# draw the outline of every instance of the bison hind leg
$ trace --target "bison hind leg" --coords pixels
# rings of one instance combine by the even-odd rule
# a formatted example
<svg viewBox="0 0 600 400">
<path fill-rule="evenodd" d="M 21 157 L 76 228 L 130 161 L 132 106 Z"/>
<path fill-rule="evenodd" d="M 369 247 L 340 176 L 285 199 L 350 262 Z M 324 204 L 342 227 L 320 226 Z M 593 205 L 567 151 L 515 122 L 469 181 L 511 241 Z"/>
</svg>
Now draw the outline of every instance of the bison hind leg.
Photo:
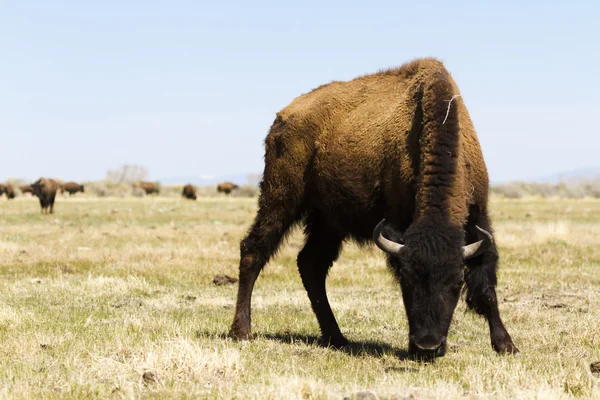
<svg viewBox="0 0 600 400">
<path fill-rule="evenodd" d="M 285 135 L 285 127 L 280 129 L 274 125 L 266 140 L 265 167 L 262 181 L 260 185 L 261 193 L 259 199 L 259 208 L 254 222 L 246 238 L 242 241 L 240 246 L 241 258 L 239 268 L 239 284 L 234 321 L 231 328 L 231 333 L 234 337 L 244 339 L 251 339 L 251 296 L 255 282 L 264 266 L 277 250 L 282 240 L 288 232 L 290 227 L 299 221 L 306 211 L 306 183 L 304 179 L 310 158 L 310 153 L 305 151 L 310 146 L 293 146 L 289 147 L 300 150 L 283 154 L 277 153 L 276 138 Z M 291 143 L 298 138 L 292 134 L 289 139 Z M 232 192 L 228 187 L 226 194 Z"/>
<path fill-rule="evenodd" d="M 258 213 L 248 235 L 241 241 L 240 250 L 239 280 L 235 314 L 230 333 L 234 338 L 250 341 L 253 337 L 251 331 L 251 298 L 255 282 L 264 266 L 274 254 L 291 226 L 301 217 L 298 212 L 292 212 L 281 204 L 274 203 L 270 208 L 265 206 L 261 200 Z"/>
</svg>

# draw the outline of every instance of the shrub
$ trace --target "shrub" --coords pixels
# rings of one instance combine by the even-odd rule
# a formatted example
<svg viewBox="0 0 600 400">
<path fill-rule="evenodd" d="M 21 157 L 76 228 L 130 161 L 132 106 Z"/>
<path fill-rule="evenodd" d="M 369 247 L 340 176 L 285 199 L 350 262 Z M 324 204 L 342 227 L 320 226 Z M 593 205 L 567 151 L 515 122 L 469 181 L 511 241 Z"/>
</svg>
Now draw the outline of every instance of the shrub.
<svg viewBox="0 0 600 400">
<path fill-rule="evenodd" d="M 131 186 L 125 183 L 115 183 L 111 181 L 107 180 L 101 180 L 103 181 L 84 182 L 85 190 L 85 194 L 95 195 L 99 197 L 125 197 L 131 193 Z"/>
<path fill-rule="evenodd" d="M 259 193 L 259 189 L 257 186 L 251 185 L 243 185 L 236 189 L 231 192 L 231 196 L 236 197 L 257 197 Z"/>
<path fill-rule="evenodd" d="M 559 184 L 559 192 L 562 197 L 574 199 L 580 199 L 586 197 L 586 191 L 584 185 L 580 184 Z"/>
<path fill-rule="evenodd" d="M 532 195 L 538 195 L 544 198 L 548 198 L 553 197 L 558 195 L 558 185 L 550 183 L 529 183 L 527 188 L 527 192 Z"/>
<path fill-rule="evenodd" d="M 492 193 L 503 196 L 504 198 L 511 199 L 517 199 L 521 198 L 525 195 L 525 191 L 521 183 L 517 182 L 511 182 L 505 184 L 493 186 L 491 189 Z"/>
<path fill-rule="evenodd" d="M 132 192 L 132 196 L 137 197 L 144 197 L 146 194 L 145 190 L 141 188 L 134 188 Z"/>
<path fill-rule="evenodd" d="M 166 186 L 160 186 L 160 196 L 171 197 L 181 197 L 182 189 L 183 189 L 183 185 L 170 185 Z"/>
<path fill-rule="evenodd" d="M 590 196 L 597 199 L 600 199 L 600 187 L 592 187 L 590 191 Z"/>
</svg>

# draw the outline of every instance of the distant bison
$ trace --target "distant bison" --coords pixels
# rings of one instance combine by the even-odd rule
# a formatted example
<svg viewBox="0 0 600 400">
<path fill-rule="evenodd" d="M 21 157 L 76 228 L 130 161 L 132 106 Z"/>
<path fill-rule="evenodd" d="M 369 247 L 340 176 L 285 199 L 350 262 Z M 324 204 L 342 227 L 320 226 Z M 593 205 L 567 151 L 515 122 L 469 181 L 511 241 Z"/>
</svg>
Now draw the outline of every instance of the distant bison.
<svg viewBox="0 0 600 400">
<path fill-rule="evenodd" d="M 8 199 L 12 199 L 16 197 L 16 195 L 13 186 L 9 184 L 0 184 L 0 196 L 5 193 Z"/>
<path fill-rule="evenodd" d="M 188 199 L 192 200 L 196 200 L 197 196 L 196 193 L 196 189 L 193 185 L 189 184 L 188 184 L 183 187 L 182 193 L 182 197 Z"/>
<path fill-rule="evenodd" d="M 217 189 L 218 193 L 222 193 L 229 194 L 235 189 L 239 188 L 239 186 L 230 182 L 225 182 L 218 184 Z"/>
<path fill-rule="evenodd" d="M 32 186 L 30 185 L 20 185 L 19 188 L 23 194 L 28 193 L 32 193 Z"/>
<path fill-rule="evenodd" d="M 135 186 L 136 188 L 140 188 L 144 190 L 147 195 L 152 194 L 156 194 L 158 195 L 160 191 L 160 187 L 158 183 L 159 182 L 151 182 L 139 181 Z"/>
<path fill-rule="evenodd" d="M 41 209 L 41 213 L 44 214 L 53 213 L 53 207 L 57 191 L 59 187 L 58 183 L 55 180 L 47 178 L 41 178 L 34 182 L 31 186 L 32 190 L 32 194 L 38 197 L 40 201 Z"/>
<path fill-rule="evenodd" d="M 63 193 L 68 192 L 70 196 L 78 192 L 84 192 L 84 185 L 77 184 L 76 182 L 66 182 L 60 186 L 61 193 Z"/>
</svg>

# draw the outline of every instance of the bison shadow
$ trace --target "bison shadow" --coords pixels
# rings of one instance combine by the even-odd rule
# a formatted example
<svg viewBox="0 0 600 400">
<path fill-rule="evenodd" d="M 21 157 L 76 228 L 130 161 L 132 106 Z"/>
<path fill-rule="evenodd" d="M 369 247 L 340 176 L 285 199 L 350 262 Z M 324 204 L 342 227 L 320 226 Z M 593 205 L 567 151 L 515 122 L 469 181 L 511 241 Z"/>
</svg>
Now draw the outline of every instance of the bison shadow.
<svg viewBox="0 0 600 400">
<path fill-rule="evenodd" d="M 333 347 L 324 342 L 320 336 L 286 332 L 270 333 L 255 333 L 255 339 L 261 339 L 279 342 L 289 344 L 294 344 L 301 343 L 312 346 L 320 346 L 343 352 L 349 355 L 358 357 L 367 356 L 383 357 L 385 355 L 391 355 L 403 361 L 413 361 L 429 363 L 435 360 L 433 359 L 421 356 L 410 355 L 406 349 L 401 349 L 385 343 L 373 341 L 352 341 L 346 346 L 339 348 Z M 196 331 L 196 337 L 200 338 L 232 339 L 228 333 L 221 332 L 219 333 L 214 332 Z M 409 368 L 406 372 L 411 372 Z"/>
<path fill-rule="evenodd" d="M 414 358 L 406 350 L 397 348 L 388 344 L 374 341 L 352 341 L 347 345 L 340 348 L 332 347 L 327 343 L 323 341 L 321 337 L 313 335 L 292 333 L 288 332 L 280 333 L 262 333 L 256 336 L 264 339 L 292 344 L 297 343 L 303 343 L 309 345 L 315 345 L 329 348 L 340 351 L 353 356 L 372 356 L 381 357 L 385 355 L 392 355 L 402 360 L 410 360 Z"/>
</svg>

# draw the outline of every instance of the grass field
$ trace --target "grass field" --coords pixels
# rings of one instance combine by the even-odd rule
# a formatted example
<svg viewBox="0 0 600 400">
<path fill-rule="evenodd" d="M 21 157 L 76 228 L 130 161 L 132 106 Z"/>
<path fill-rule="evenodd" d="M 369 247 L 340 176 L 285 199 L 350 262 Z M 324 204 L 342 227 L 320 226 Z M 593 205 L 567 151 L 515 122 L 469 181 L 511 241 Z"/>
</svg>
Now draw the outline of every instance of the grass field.
<svg viewBox="0 0 600 400">
<path fill-rule="evenodd" d="M 316 342 L 319 330 L 294 262 L 303 240 L 298 229 L 258 279 L 253 300 L 254 342 L 236 342 L 226 337 L 232 318 L 237 285 L 216 286 L 211 282 L 216 274 L 237 275 L 239 244 L 255 213 L 256 199 L 213 197 L 191 202 L 172 198 L 58 198 L 54 215 L 41 216 L 35 198 L 0 199 L 0 398 L 98 398 L 340 399 L 367 389 L 382 399 L 405 398 L 600 398 L 599 376 L 590 372 L 590 362 L 600 360 L 600 200 L 493 200 L 492 209 L 501 258 L 498 292 L 502 316 L 523 357 L 497 356 L 490 347 L 487 322 L 465 310 L 464 301 L 458 305 L 450 331 L 448 355 L 429 364 L 406 359 L 407 323 L 399 289 L 387 271 L 380 251 L 347 243 L 328 280 L 328 293 L 342 331 L 353 344 L 344 351 L 322 348 Z"/>
</svg>

